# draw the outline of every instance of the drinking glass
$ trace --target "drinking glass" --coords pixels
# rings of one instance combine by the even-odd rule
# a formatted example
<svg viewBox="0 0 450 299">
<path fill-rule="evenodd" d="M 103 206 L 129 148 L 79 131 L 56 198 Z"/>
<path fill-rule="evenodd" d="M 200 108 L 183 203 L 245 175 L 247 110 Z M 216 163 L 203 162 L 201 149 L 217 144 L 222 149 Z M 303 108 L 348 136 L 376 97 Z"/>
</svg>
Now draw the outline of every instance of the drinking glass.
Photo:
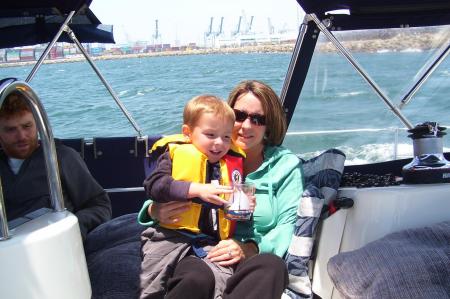
<svg viewBox="0 0 450 299">
<path fill-rule="evenodd" d="M 250 203 L 249 196 L 254 196 L 255 192 L 255 185 L 252 183 L 239 183 L 233 184 L 233 194 L 231 194 L 228 205 L 224 208 L 225 214 L 225 218 L 232 220 L 236 220 L 240 221 L 249 220 L 251 217 L 253 212 L 250 208 Z"/>
</svg>

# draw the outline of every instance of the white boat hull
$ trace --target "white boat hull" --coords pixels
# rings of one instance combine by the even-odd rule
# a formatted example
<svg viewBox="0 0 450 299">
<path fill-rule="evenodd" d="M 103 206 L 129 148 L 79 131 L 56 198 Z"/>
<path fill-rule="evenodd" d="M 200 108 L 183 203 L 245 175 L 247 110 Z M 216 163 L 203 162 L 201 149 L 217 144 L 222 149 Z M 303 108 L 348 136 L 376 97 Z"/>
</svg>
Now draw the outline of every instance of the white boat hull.
<svg viewBox="0 0 450 299">
<path fill-rule="evenodd" d="M 2 298 L 53 299 L 67 298 L 65 299 L 82 299 L 91 297 L 91 289 L 77 217 L 69 212 L 50 212 L 28 222 L 10 231 L 12 238 L 0 242 L 0 267 L 0 288 Z"/>
</svg>

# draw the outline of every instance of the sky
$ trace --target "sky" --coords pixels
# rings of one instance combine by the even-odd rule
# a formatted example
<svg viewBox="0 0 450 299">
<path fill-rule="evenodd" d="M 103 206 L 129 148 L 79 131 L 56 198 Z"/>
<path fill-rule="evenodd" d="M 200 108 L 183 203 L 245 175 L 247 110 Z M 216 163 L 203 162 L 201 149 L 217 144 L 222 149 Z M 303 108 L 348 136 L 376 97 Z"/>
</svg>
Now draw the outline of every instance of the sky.
<svg viewBox="0 0 450 299">
<path fill-rule="evenodd" d="M 237 29 L 239 19 L 242 15 L 241 29 L 245 29 L 250 22 L 252 16 L 254 15 L 252 31 L 258 33 L 269 33 L 269 18 L 275 32 L 286 31 L 297 31 L 304 14 L 295 0 L 159 0 L 129 0 L 125 1 L 113 0 L 94 0 L 90 8 L 103 24 L 114 25 L 114 36 L 118 44 L 137 41 L 153 41 L 155 32 L 155 19 L 158 23 L 161 43 L 169 43 L 173 45 L 185 45 L 190 42 L 203 43 L 205 32 L 209 31 L 210 21 L 213 16 L 212 32 L 219 32 L 221 17 L 224 17 L 223 26 L 223 31 L 226 36 Z"/>
</svg>

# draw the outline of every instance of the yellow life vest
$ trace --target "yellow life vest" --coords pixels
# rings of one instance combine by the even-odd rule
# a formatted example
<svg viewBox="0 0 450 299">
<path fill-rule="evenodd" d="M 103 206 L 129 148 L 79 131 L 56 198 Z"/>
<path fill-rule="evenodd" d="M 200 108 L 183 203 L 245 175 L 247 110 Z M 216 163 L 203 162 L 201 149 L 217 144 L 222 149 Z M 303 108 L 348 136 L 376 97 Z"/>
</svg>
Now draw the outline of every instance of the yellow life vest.
<svg viewBox="0 0 450 299">
<path fill-rule="evenodd" d="M 175 180 L 179 180 L 200 183 L 206 183 L 207 167 L 207 156 L 200 152 L 194 145 L 187 143 L 188 141 L 182 134 L 166 136 L 154 144 L 150 153 L 152 153 L 162 148 L 169 148 L 170 155 L 172 162 L 172 176 Z M 219 184 L 224 185 L 230 185 L 234 183 L 242 182 L 243 172 L 243 160 L 245 153 L 240 149 L 233 144 L 230 150 L 219 162 L 221 177 Z M 180 220 L 174 224 L 159 224 L 163 227 L 171 229 L 180 229 L 187 230 L 194 233 L 200 233 L 199 223 L 202 205 L 197 203 L 192 202 L 189 210 L 178 215 Z M 223 209 L 218 209 L 218 215 L 217 220 L 220 239 L 226 239 L 230 237 L 234 231 L 235 222 L 225 218 Z"/>
</svg>

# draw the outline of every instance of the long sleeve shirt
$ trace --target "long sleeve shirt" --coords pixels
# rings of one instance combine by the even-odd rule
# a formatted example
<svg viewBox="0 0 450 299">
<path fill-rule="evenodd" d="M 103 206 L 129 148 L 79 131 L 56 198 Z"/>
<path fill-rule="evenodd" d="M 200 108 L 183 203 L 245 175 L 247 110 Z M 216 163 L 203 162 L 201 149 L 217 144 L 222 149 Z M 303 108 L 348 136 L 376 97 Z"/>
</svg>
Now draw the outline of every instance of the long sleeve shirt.
<svg viewBox="0 0 450 299">
<path fill-rule="evenodd" d="M 83 160 L 78 153 L 71 148 L 57 143 L 56 148 L 65 207 L 77 216 L 83 240 L 92 229 L 111 218 L 111 203 L 109 198 L 105 191 L 96 181 L 92 176 Z M 18 173 L 15 175 L 8 164 L 8 158 L 2 151 L 0 154 L 0 171 L 8 220 L 12 220 L 23 216 L 40 208 L 51 207 L 49 190 L 44 157 L 42 147 L 38 147 L 29 158 L 25 159 L 22 164 Z"/>
</svg>

